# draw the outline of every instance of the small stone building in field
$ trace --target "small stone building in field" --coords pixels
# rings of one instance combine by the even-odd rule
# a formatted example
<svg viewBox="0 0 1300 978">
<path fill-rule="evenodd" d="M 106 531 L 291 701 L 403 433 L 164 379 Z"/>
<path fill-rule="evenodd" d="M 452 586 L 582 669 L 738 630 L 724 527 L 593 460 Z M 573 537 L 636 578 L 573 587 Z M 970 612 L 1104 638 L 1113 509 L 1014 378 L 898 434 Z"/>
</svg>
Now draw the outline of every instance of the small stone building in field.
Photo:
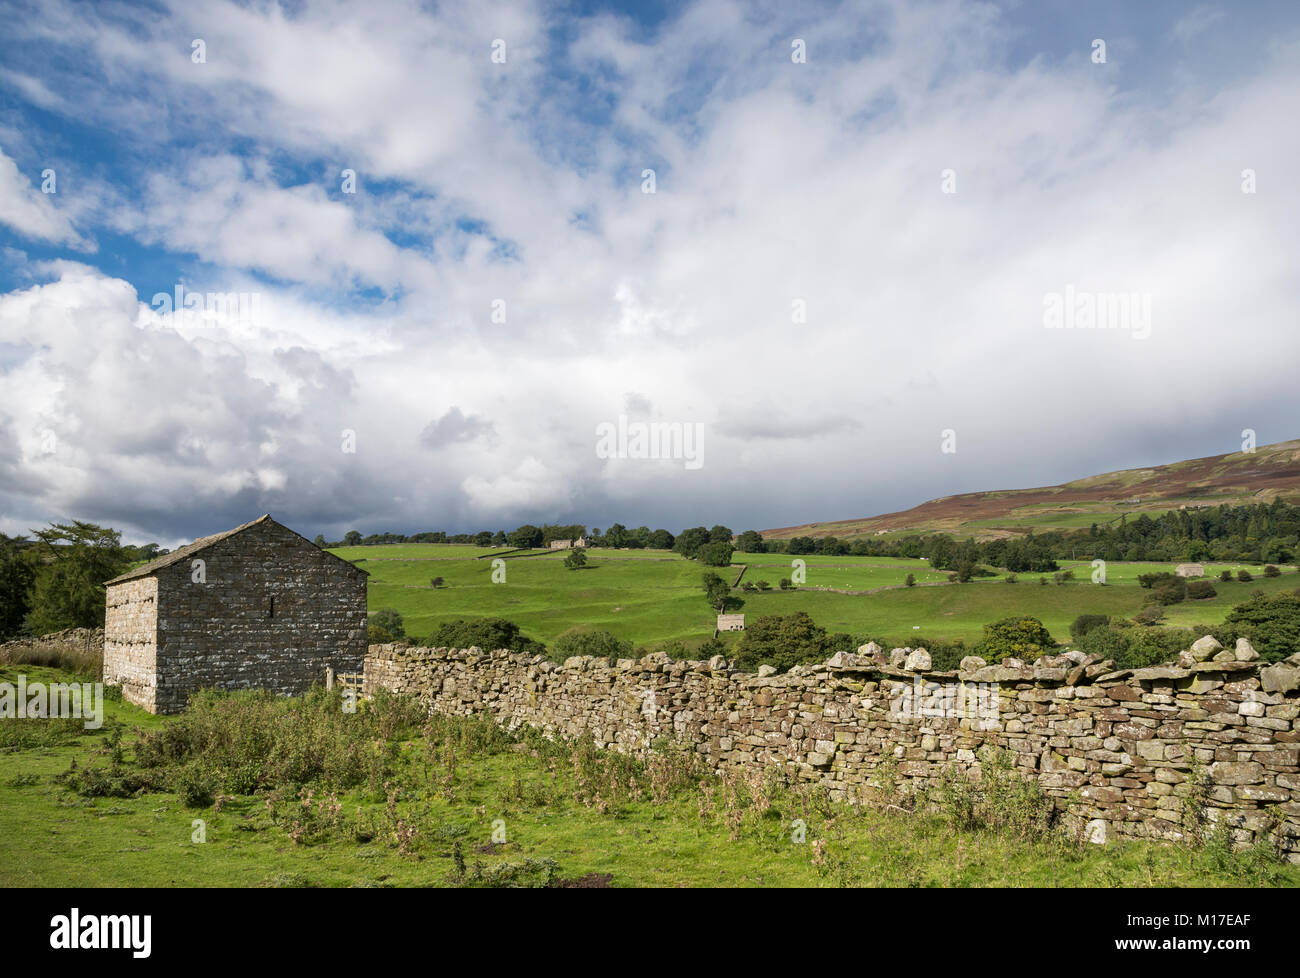
<svg viewBox="0 0 1300 978">
<path fill-rule="evenodd" d="M 585 537 L 580 537 L 575 540 L 565 539 L 556 539 L 549 542 L 548 547 L 551 550 L 557 550 L 575 548 L 585 548 Z"/>
<path fill-rule="evenodd" d="M 1177 565 L 1175 572 L 1176 576 L 1185 578 L 1202 577 L 1205 575 L 1204 565 L 1200 563 L 1185 563 Z"/>
<path fill-rule="evenodd" d="M 745 618 L 744 614 L 719 614 L 717 617 L 717 631 L 731 631 L 744 630 L 745 626 Z"/>
<path fill-rule="evenodd" d="M 191 694 L 205 687 L 224 689 L 265 688 L 283 695 L 300 694 L 324 679 L 327 667 L 337 672 L 361 672 L 366 654 L 366 573 L 264 515 L 256 521 L 199 540 L 107 582 L 104 658 L 104 683 L 121 685 L 124 699 L 157 714 L 182 710 Z"/>
</svg>

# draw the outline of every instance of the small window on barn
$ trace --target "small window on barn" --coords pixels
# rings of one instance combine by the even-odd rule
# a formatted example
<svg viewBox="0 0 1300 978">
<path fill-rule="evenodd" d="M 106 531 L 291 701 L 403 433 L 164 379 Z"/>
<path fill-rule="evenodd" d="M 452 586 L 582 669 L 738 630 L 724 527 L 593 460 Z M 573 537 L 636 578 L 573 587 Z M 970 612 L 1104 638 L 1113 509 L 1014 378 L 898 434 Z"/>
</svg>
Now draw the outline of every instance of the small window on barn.
<svg viewBox="0 0 1300 978">
<path fill-rule="evenodd" d="M 275 610 L 275 600 L 273 595 L 269 597 L 268 619 L 274 618 Z"/>
</svg>

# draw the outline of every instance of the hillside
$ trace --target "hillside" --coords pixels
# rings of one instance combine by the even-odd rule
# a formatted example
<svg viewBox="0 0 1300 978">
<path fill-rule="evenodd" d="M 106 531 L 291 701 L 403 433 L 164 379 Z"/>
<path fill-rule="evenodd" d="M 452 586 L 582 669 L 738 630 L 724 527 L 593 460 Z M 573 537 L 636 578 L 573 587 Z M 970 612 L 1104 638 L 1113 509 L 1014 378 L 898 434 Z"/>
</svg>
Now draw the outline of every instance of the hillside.
<svg viewBox="0 0 1300 978">
<path fill-rule="evenodd" d="M 1117 519 L 1121 514 L 1156 513 L 1189 507 L 1270 502 L 1278 497 L 1290 502 L 1300 500 L 1300 439 L 1258 447 L 1253 454 L 1238 452 L 1092 476 L 1056 486 L 966 493 L 934 499 L 907 510 L 873 517 L 809 524 L 761 531 L 764 538 L 783 539 L 798 536 L 853 538 L 895 532 L 944 532 L 983 539 L 1049 529 L 1071 529 Z"/>
</svg>

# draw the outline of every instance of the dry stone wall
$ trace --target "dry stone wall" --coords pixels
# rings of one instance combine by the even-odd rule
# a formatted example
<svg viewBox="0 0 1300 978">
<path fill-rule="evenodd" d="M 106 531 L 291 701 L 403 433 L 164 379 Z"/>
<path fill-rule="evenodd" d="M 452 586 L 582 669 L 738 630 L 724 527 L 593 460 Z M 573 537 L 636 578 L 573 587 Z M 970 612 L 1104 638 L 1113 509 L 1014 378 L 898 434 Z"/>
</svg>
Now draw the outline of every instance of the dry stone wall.
<svg viewBox="0 0 1300 978">
<path fill-rule="evenodd" d="M 906 788 L 921 788 L 955 766 L 975 777 L 984 747 L 1005 749 L 1025 776 L 1036 778 L 1071 826 L 1086 829 L 1089 837 L 1184 837 L 1197 811 L 1204 823 L 1226 823 L 1238 843 L 1279 842 L 1292 862 L 1300 862 L 1300 658 L 1264 666 L 1246 641 L 1227 651 L 1207 636 L 1172 664 L 1125 671 L 1075 652 L 1023 664 L 1013 660 L 991 666 L 969 656 L 957 672 L 933 672 L 926 650 L 881 650 L 873 645 L 777 676 L 768 666 L 756 674 L 737 671 L 727 660 L 673 661 L 662 655 L 617 661 L 579 656 L 559 665 L 540 657 L 511 652 L 371 645 L 365 664 L 365 692 L 383 689 L 418 695 L 432 713 L 488 716 L 511 729 L 524 725 L 636 754 L 671 741 L 700 753 L 715 770 L 781 765 L 796 777 L 822 782 L 837 800 L 870 800 L 886 770 Z"/>
</svg>

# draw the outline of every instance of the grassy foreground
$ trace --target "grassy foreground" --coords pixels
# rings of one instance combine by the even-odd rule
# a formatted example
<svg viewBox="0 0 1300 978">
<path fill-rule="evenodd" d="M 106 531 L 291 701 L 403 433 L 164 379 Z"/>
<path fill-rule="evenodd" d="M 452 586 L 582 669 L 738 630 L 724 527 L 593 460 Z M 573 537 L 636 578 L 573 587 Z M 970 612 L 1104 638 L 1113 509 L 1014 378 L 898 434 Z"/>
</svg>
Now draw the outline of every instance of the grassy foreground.
<svg viewBox="0 0 1300 978">
<path fill-rule="evenodd" d="M 549 742 L 530 732 L 511 737 L 488 722 L 425 718 L 408 703 L 391 698 L 362 705 L 358 715 L 344 715 L 337 697 L 321 691 L 300 701 L 273 701 L 246 694 L 210 698 L 184 718 L 155 718 L 121 702 L 108 702 L 104 729 L 85 732 L 78 722 L 0 720 L 0 886 L 45 886 L 1296 886 L 1300 868 L 1281 865 L 1266 851 L 1236 853 L 1212 835 L 1203 846 L 1145 843 L 1091 846 L 1050 827 L 1036 787 L 989 763 L 984 783 L 941 785 L 932 796 L 935 814 L 902 811 L 914 802 L 883 787 L 872 805 L 838 804 L 805 783 L 784 785 L 774 777 L 717 777 L 697 769 L 690 755 L 666 749 L 646 765 L 581 744 Z M 26 668 L 29 683 L 68 677 L 49 669 Z M 13 668 L 0 671 L 0 682 L 16 680 Z"/>
</svg>

